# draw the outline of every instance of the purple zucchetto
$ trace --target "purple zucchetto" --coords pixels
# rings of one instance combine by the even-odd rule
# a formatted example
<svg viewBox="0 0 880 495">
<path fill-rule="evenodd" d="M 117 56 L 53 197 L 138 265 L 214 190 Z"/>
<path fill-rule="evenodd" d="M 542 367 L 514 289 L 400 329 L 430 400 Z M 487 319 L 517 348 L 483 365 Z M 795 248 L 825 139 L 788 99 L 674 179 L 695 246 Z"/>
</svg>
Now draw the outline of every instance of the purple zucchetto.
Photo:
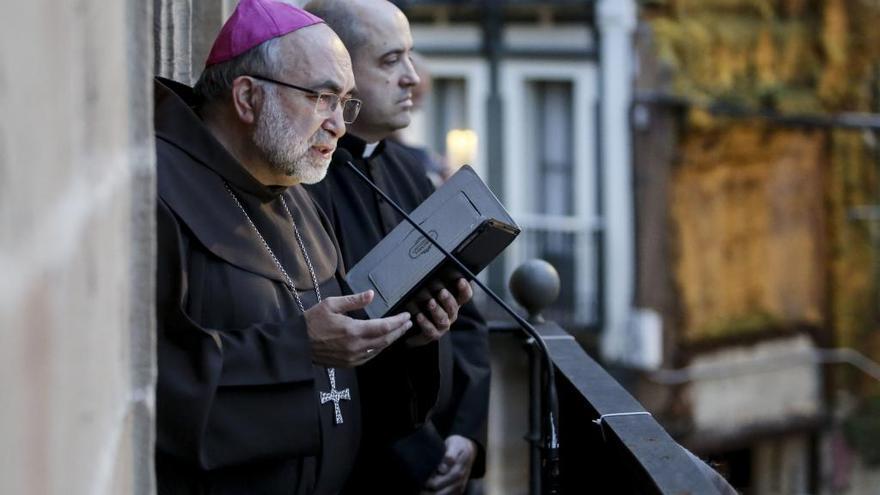
<svg viewBox="0 0 880 495">
<path fill-rule="evenodd" d="M 206 67 L 232 59 L 268 40 L 288 34 L 302 28 L 324 22 L 321 18 L 292 5 L 275 0 L 241 0 L 232 15 L 223 26 L 214 43 L 206 63 Z"/>
</svg>

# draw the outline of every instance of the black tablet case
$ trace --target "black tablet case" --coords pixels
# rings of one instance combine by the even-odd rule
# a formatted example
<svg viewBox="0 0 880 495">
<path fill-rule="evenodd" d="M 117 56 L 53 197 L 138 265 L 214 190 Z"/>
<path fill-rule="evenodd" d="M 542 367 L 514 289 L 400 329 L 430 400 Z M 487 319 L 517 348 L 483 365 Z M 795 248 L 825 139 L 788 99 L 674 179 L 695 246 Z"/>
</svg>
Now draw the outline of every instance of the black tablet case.
<svg viewBox="0 0 880 495">
<path fill-rule="evenodd" d="M 521 231 L 494 195 L 470 166 L 464 166 L 409 215 L 446 250 L 457 256 L 468 269 L 477 274 L 504 250 Z M 445 259 L 444 255 L 402 217 L 401 222 L 347 273 L 347 282 L 355 292 L 371 289 L 376 292 L 373 301 L 365 310 L 372 319 L 408 310 L 414 315 L 423 308 L 419 305 L 445 286 L 453 289 L 455 281 L 463 276 L 452 261 Z"/>
</svg>

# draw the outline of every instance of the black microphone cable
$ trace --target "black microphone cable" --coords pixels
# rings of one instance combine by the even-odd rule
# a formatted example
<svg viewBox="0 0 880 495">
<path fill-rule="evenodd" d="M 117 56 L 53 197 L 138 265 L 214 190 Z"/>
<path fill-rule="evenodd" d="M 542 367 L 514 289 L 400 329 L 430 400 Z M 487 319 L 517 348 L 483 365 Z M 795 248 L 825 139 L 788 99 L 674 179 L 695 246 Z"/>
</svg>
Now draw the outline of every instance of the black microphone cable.
<svg viewBox="0 0 880 495">
<path fill-rule="evenodd" d="M 483 283 L 461 261 L 442 246 L 416 222 L 404 210 L 352 163 L 353 156 L 346 150 L 338 148 L 336 155 L 367 184 L 401 215 L 413 227 L 448 259 L 449 259 L 498 305 L 515 320 L 536 343 L 542 353 L 547 381 L 545 389 L 545 403 L 546 427 L 549 434 L 545 434 L 544 459 L 545 486 L 548 494 L 558 494 L 559 466 L 559 445 L 557 420 L 558 416 L 558 402 L 555 384 L 555 374 L 549 351 L 544 340 L 537 330 Z"/>
</svg>

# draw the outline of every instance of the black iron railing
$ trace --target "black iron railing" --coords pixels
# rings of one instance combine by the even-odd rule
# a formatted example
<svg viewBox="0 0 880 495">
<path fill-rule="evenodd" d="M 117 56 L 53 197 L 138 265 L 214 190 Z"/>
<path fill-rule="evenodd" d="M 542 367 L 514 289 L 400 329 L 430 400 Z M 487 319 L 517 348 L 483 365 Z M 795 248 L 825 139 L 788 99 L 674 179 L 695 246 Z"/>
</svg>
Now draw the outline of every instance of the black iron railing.
<svg viewBox="0 0 880 495">
<path fill-rule="evenodd" d="M 559 424 L 561 451 L 561 493 L 665 494 L 672 495 L 720 493 L 706 476 L 707 467 L 696 462 L 665 430 L 642 405 L 590 356 L 572 336 L 557 324 L 543 321 L 539 310 L 547 300 L 548 278 L 552 278 L 555 272 L 542 274 L 532 265 L 526 277 L 520 276 L 512 291 L 520 304 L 529 309 L 530 319 L 543 338 L 550 352 L 550 358 L 555 368 L 559 405 Z M 530 351 L 530 430 L 525 438 L 532 443 L 530 459 L 531 494 L 540 494 L 541 402 L 541 353 Z M 520 336 L 519 329 L 513 324 L 495 322 L 492 326 L 493 334 L 503 333 Z M 522 337 L 530 350 L 534 346 L 527 337 Z M 529 287 L 543 287 L 542 291 L 528 291 Z"/>
</svg>

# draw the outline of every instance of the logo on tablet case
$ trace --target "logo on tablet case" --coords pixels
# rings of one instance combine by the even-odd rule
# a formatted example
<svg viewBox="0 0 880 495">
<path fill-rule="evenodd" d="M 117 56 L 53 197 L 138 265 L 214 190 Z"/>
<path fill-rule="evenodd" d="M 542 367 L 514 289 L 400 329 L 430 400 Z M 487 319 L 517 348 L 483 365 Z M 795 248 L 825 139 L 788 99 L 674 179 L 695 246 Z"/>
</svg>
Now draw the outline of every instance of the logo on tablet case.
<svg viewBox="0 0 880 495">
<path fill-rule="evenodd" d="M 411 259 L 415 259 L 428 252 L 432 246 L 431 242 L 423 236 L 419 236 L 409 250 L 409 255 Z M 435 241 L 438 237 L 438 234 L 436 230 L 431 230 L 427 232 Z"/>
</svg>

